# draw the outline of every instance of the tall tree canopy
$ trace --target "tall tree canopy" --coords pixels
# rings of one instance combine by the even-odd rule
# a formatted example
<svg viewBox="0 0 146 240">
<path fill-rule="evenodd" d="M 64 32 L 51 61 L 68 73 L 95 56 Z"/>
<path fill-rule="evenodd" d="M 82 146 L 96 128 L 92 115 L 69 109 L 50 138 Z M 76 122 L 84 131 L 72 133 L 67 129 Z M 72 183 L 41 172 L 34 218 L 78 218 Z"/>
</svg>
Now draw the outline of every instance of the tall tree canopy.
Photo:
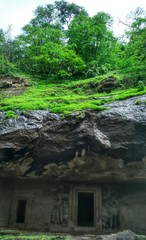
<svg viewBox="0 0 146 240">
<path fill-rule="evenodd" d="M 41 77 L 46 78 L 61 79 L 73 77 L 90 77 L 105 73 L 112 70 L 117 70 L 130 71 L 137 76 L 142 77 L 146 75 L 145 71 L 146 61 L 146 14 L 144 10 L 140 8 L 138 8 L 128 16 L 128 22 L 124 23 L 128 27 L 124 39 L 119 39 L 115 37 L 111 29 L 112 29 L 113 20 L 109 14 L 104 12 L 98 12 L 95 16 L 90 17 L 84 8 L 73 3 L 69 3 L 64 0 L 57 0 L 52 4 L 48 4 L 45 6 L 38 6 L 35 11 L 33 19 L 25 26 L 24 25 L 22 34 L 13 40 L 10 37 L 10 28 L 6 33 L 0 28 L 0 73 L 1 75 L 14 72 L 16 68 L 27 73 L 38 75 Z"/>
<path fill-rule="evenodd" d="M 67 32 L 67 35 L 69 39 L 68 42 L 73 45 L 75 49 L 77 54 L 79 54 L 86 63 L 90 71 L 93 75 L 98 73 L 103 73 L 108 70 L 112 69 L 116 66 L 115 65 L 113 54 L 115 53 L 117 40 L 116 39 L 110 29 L 112 23 L 112 19 L 109 14 L 107 14 L 103 12 L 100 12 L 96 14 L 96 15 L 92 17 L 80 15 L 80 16 L 75 18 L 71 23 Z"/>
<path fill-rule="evenodd" d="M 69 3 L 66 1 L 63 0 L 59 1 L 55 1 L 55 3 L 53 4 L 48 4 L 44 7 L 40 6 L 39 5 L 35 11 L 35 15 L 33 19 L 32 19 L 30 23 L 34 26 L 46 26 L 49 24 L 55 25 L 59 27 L 68 26 L 71 21 L 75 17 L 81 15 L 88 15 L 84 8 L 77 5 L 73 3 Z"/>
</svg>

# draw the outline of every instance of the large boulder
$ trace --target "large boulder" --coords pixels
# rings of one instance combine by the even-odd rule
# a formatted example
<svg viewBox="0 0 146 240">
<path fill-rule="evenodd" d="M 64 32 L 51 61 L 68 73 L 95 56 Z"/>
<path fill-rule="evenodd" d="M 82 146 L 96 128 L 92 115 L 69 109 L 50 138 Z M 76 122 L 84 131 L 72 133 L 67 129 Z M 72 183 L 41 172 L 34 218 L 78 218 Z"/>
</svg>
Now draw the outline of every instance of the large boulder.
<svg viewBox="0 0 146 240">
<path fill-rule="evenodd" d="M 119 88 L 121 86 L 119 81 L 118 80 L 118 79 L 113 76 L 110 76 L 106 78 L 101 81 L 98 86 L 98 92 L 105 92 L 109 93 L 115 89 Z"/>
<path fill-rule="evenodd" d="M 127 230 L 125 231 L 119 232 L 115 234 L 105 235 L 98 236 L 97 235 L 96 240 L 138 240 L 138 238 L 135 233 L 129 230 Z"/>
</svg>

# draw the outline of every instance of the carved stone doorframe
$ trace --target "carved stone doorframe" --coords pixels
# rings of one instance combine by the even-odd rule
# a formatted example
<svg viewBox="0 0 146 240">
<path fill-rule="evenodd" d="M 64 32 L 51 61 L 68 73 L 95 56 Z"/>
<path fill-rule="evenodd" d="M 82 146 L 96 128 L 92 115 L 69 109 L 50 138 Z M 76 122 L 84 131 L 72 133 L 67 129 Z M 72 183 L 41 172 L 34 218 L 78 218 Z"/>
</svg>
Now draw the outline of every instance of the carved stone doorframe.
<svg viewBox="0 0 146 240">
<path fill-rule="evenodd" d="M 102 196 L 101 187 L 92 187 L 78 186 L 80 187 L 75 186 L 70 189 L 70 209 L 69 220 L 70 218 L 69 224 L 71 229 L 76 230 L 81 230 L 85 231 L 90 230 L 101 230 L 102 228 Z M 84 226 L 78 226 L 77 224 L 77 220 L 78 202 L 78 194 L 79 192 L 84 193 L 93 193 L 94 201 L 94 225 L 90 227 Z"/>
<path fill-rule="evenodd" d="M 12 202 L 11 210 L 10 225 L 11 226 L 24 228 L 27 227 L 28 223 L 30 219 L 31 202 L 32 199 L 31 199 L 24 195 L 16 195 L 18 194 L 14 195 Z M 27 201 L 26 202 L 25 218 L 25 219 L 24 223 L 19 223 L 16 221 L 17 211 L 18 201 L 21 200 Z"/>
</svg>

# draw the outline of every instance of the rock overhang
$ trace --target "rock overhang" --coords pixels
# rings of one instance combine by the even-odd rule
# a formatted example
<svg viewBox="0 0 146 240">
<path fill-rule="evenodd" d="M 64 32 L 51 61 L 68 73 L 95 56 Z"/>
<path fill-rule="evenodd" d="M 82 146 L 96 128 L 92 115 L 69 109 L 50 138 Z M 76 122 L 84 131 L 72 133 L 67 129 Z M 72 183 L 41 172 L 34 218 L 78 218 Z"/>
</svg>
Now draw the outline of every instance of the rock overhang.
<svg viewBox="0 0 146 240">
<path fill-rule="evenodd" d="M 1 175 L 10 174 L 23 177 L 44 177 L 48 176 L 54 179 L 67 179 L 73 181 L 78 181 L 79 179 L 93 181 L 107 181 L 111 180 L 115 181 L 119 180 L 122 181 L 145 181 L 146 177 L 145 163 L 146 153 L 146 95 L 112 103 L 108 105 L 109 109 L 100 112 L 96 112 L 88 110 L 81 112 L 74 113 L 68 116 L 53 114 L 48 111 L 40 111 L 42 110 L 24 112 L 20 111 L 16 111 L 17 117 L 14 119 L 5 119 L 3 111 L 0 114 L 1 121 L 0 126 L 0 159 Z M 136 105 L 137 98 L 141 100 L 141 105 Z"/>
</svg>

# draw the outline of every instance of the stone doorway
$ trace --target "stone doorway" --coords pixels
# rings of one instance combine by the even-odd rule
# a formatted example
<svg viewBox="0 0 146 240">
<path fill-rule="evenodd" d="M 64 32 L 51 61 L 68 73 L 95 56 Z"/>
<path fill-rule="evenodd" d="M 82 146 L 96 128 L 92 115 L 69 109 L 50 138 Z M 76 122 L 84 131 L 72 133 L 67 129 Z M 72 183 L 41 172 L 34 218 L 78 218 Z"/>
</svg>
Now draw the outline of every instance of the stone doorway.
<svg viewBox="0 0 146 240">
<path fill-rule="evenodd" d="M 101 195 L 101 188 L 99 187 L 92 188 L 88 187 L 75 187 L 71 189 L 70 198 L 70 227 L 74 228 L 74 230 L 86 230 L 90 229 L 93 230 L 98 229 L 98 231 L 101 227 L 101 208 L 102 204 Z"/>
</svg>

